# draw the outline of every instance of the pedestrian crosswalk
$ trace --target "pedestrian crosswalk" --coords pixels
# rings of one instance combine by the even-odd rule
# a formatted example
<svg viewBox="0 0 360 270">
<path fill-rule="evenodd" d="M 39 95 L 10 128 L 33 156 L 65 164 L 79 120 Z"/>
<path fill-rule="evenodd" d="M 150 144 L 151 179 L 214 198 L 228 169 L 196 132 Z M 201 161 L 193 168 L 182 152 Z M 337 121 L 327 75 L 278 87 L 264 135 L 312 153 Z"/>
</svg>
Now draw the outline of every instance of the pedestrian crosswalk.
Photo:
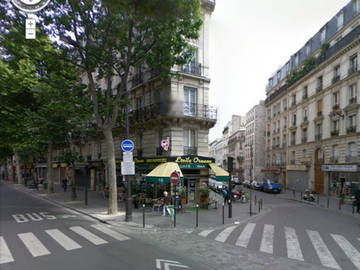
<svg viewBox="0 0 360 270">
<path fill-rule="evenodd" d="M 351 238 L 350 240 L 339 234 L 327 234 L 312 230 L 297 230 L 291 227 L 276 227 L 271 224 L 264 224 L 248 223 L 244 225 L 230 226 L 224 229 L 209 229 L 195 232 L 200 236 L 220 242 L 234 244 L 240 247 L 251 249 L 255 249 L 268 254 L 284 256 L 296 260 L 319 264 L 332 269 L 356 269 L 360 270 L 360 246 L 357 238 Z"/>
<path fill-rule="evenodd" d="M 48 237 L 45 239 L 36 235 L 36 233 L 30 232 L 18 233 L 16 238 L 15 236 L 10 237 L 0 236 L 0 265 L 8 263 L 15 262 L 16 258 L 16 252 L 12 252 L 10 248 L 14 241 L 20 241 L 24 247 L 32 257 L 38 257 L 52 254 L 53 245 L 56 245 L 66 251 L 70 251 L 83 248 L 84 247 L 80 244 L 85 238 L 85 241 L 96 246 L 99 245 L 108 244 L 112 238 L 118 241 L 123 241 L 130 240 L 129 237 L 112 229 L 108 226 L 104 224 L 96 224 L 89 227 L 91 228 L 84 228 L 80 226 L 74 226 L 63 229 L 48 229 L 44 231 Z M 41 235 L 44 233 L 40 231 L 37 233 Z"/>
</svg>

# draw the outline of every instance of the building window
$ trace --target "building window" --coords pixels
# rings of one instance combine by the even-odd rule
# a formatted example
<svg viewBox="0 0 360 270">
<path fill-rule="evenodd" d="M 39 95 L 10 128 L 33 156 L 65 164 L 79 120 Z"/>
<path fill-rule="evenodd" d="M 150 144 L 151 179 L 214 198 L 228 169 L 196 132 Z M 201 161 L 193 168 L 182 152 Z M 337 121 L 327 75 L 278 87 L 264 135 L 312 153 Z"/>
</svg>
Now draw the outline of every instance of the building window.
<svg viewBox="0 0 360 270">
<path fill-rule="evenodd" d="M 339 109 L 340 103 L 340 95 L 339 91 L 337 91 L 332 94 L 333 109 Z"/>
<path fill-rule="evenodd" d="M 306 44 L 305 51 L 307 56 L 309 56 L 310 52 L 310 41 Z"/>
<path fill-rule="evenodd" d="M 188 63 L 183 66 L 183 70 L 184 72 L 196 74 L 200 74 L 200 67 L 198 63 L 198 48 L 192 47 L 191 50 L 187 50 L 186 54 L 188 54 L 190 59 Z"/>
<path fill-rule="evenodd" d="M 357 102 L 357 84 L 355 83 L 349 86 L 349 103 L 352 104 Z"/>
<path fill-rule="evenodd" d="M 322 115 L 323 109 L 323 100 L 318 100 L 317 103 L 317 112 L 318 116 Z"/>
<path fill-rule="evenodd" d="M 326 39 L 326 27 L 325 27 L 321 29 L 320 36 L 321 43 L 324 43 Z"/>
<path fill-rule="evenodd" d="M 197 107 L 197 89 L 192 87 L 184 87 L 184 114 L 187 115 L 196 115 Z"/>
<path fill-rule="evenodd" d="M 303 99 L 307 99 L 308 97 L 308 86 L 304 86 L 303 91 L 303 97 L 302 95 Z"/>
<path fill-rule="evenodd" d="M 317 141 L 322 139 L 322 125 L 320 124 L 316 124 L 315 127 L 315 140 Z"/>
<path fill-rule="evenodd" d="M 338 162 L 339 152 L 338 147 L 337 145 L 333 145 L 332 148 L 332 154 L 330 162 L 336 163 Z"/>
<path fill-rule="evenodd" d="M 308 131 L 307 133 L 307 128 L 303 128 L 302 131 L 302 143 L 306 143 L 307 141 L 307 135 Z"/>
<path fill-rule="evenodd" d="M 331 136 L 338 136 L 339 134 L 339 120 L 333 120 L 332 123 L 332 127 Z"/>
<path fill-rule="evenodd" d="M 282 103 L 283 103 L 283 109 L 284 111 L 287 110 L 287 99 L 284 99 Z"/>
<path fill-rule="evenodd" d="M 351 133 L 356 132 L 356 114 L 353 114 L 348 116 L 347 125 L 347 133 Z"/>
<path fill-rule="evenodd" d="M 197 153 L 197 146 L 196 148 L 197 142 L 196 135 L 196 131 L 192 129 L 184 129 L 183 136 L 184 150 L 184 154 L 187 155 L 196 155 Z"/>
<path fill-rule="evenodd" d="M 317 84 L 316 91 L 318 92 L 322 90 L 323 88 L 323 76 L 319 76 L 317 79 Z"/>
<path fill-rule="evenodd" d="M 293 94 L 292 97 L 292 106 L 296 105 L 296 94 Z"/>
<path fill-rule="evenodd" d="M 342 11 L 341 13 L 337 15 L 337 30 L 341 29 L 343 27 L 344 19 L 344 14 Z"/>
<path fill-rule="evenodd" d="M 295 61 L 294 59 L 295 63 L 294 61 L 295 67 L 299 64 L 299 54 L 297 54 L 299 53 L 295 54 Z"/>
<path fill-rule="evenodd" d="M 359 13 L 360 11 L 360 0 L 353 0 L 352 4 L 353 6 L 354 17 L 357 13 Z"/>
<path fill-rule="evenodd" d="M 350 57 L 349 62 L 350 62 L 348 74 L 350 75 L 355 72 L 357 71 L 358 65 L 358 59 L 357 55 L 352 55 L 354 56 Z"/>
<path fill-rule="evenodd" d="M 296 126 L 296 114 L 295 112 L 292 116 L 292 126 Z"/>
<path fill-rule="evenodd" d="M 358 155 L 357 147 L 355 142 L 352 142 L 348 144 L 348 156 L 353 157 L 357 157 Z"/>
<path fill-rule="evenodd" d="M 290 164 L 295 164 L 295 158 L 296 152 L 295 151 L 291 151 L 290 156 Z"/>
<path fill-rule="evenodd" d="M 142 97 L 138 97 L 137 99 L 136 97 L 136 108 L 137 110 L 142 108 L 144 104 L 143 99 Z"/>
<path fill-rule="evenodd" d="M 303 113 L 303 120 L 304 122 L 308 121 L 308 108 L 304 108 L 303 111 L 302 115 Z"/>
<path fill-rule="evenodd" d="M 281 79 L 281 70 L 277 71 L 277 81 L 278 83 Z"/>
<path fill-rule="evenodd" d="M 338 65 L 334 67 L 333 73 L 334 75 L 333 80 L 333 84 L 335 79 L 337 82 L 340 77 L 340 65 Z"/>
<path fill-rule="evenodd" d="M 291 134 L 291 145 L 295 145 L 296 143 L 296 131 L 293 131 Z"/>
</svg>

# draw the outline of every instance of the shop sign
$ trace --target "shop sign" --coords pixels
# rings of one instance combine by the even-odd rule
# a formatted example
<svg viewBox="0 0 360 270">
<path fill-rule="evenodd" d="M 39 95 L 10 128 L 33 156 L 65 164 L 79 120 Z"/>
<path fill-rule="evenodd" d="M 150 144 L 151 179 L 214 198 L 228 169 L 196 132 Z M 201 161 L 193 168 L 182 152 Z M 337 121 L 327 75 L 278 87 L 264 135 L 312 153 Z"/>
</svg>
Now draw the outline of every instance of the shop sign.
<svg viewBox="0 0 360 270">
<path fill-rule="evenodd" d="M 208 164 L 213 163 L 213 161 L 208 159 L 202 159 L 198 157 L 177 157 L 175 161 L 177 163 L 187 163 L 204 164 Z"/>
<path fill-rule="evenodd" d="M 179 164 L 179 167 L 182 169 L 208 169 L 208 166 L 205 164 Z"/>
<path fill-rule="evenodd" d="M 287 170 L 292 171 L 306 171 L 307 169 L 308 168 L 304 165 L 287 165 L 286 168 Z"/>
<path fill-rule="evenodd" d="M 322 165 L 321 168 L 322 171 L 326 171 L 349 172 L 357 172 L 358 170 L 358 166 L 356 165 Z"/>
<path fill-rule="evenodd" d="M 166 139 L 162 139 L 161 142 L 161 147 L 166 151 L 168 151 L 170 146 L 170 139 L 168 136 Z"/>
<path fill-rule="evenodd" d="M 207 164 L 214 163 L 214 159 L 205 157 L 197 156 L 179 156 L 177 157 L 160 157 L 148 158 L 142 159 L 134 158 L 134 162 L 137 163 L 156 163 L 175 162 L 181 164 Z M 205 168 L 207 167 L 203 167 L 201 168 Z"/>
</svg>

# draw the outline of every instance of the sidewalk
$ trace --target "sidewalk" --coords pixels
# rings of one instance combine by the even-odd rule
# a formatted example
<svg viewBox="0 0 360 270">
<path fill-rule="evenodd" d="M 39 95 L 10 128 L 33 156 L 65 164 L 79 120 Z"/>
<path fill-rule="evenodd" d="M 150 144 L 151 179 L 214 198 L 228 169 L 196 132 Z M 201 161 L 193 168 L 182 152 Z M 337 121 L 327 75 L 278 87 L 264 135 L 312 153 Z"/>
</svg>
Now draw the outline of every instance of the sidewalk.
<svg viewBox="0 0 360 270">
<path fill-rule="evenodd" d="M 340 211 L 344 214 L 358 216 L 360 217 L 356 212 L 356 207 L 354 207 L 350 204 L 346 203 L 342 204 L 340 199 L 338 198 L 332 197 L 328 197 L 324 195 L 315 195 L 315 201 L 313 202 L 307 201 L 302 199 L 302 192 L 299 192 L 291 190 L 285 190 L 280 194 L 276 197 L 280 198 L 292 200 L 304 203 L 318 207 L 335 211 Z"/>
<path fill-rule="evenodd" d="M 108 203 L 108 199 L 103 197 L 100 192 L 88 190 L 88 205 L 85 205 L 85 191 L 77 187 L 77 200 L 71 201 L 71 192 L 70 187 L 65 193 L 60 185 L 55 184 L 55 193 L 50 194 L 39 185 L 39 190 L 26 188 L 24 185 L 5 182 L 4 183 L 16 189 L 42 198 L 64 207 L 69 208 L 73 210 L 89 216 L 103 222 L 108 222 L 114 224 L 125 224 L 130 226 L 142 228 L 143 224 L 143 208 L 133 208 L 132 222 L 125 222 L 125 203 L 122 201 L 118 203 L 118 215 L 107 215 Z M 207 209 L 198 209 L 198 228 L 209 228 L 222 226 L 222 212 L 223 214 L 222 204 L 223 200 L 221 196 L 215 193 L 211 193 L 212 198 L 218 201 L 217 210 L 212 206 Z M 145 207 L 145 220 L 146 228 L 174 228 L 174 222 L 170 216 L 162 216 L 162 209 L 159 210 Z M 232 218 L 228 219 L 228 204 L 224 208 L 224 224 L 230 224 L 245 221 L 251 218 L 249 212 L 249 203 L 233 202 L 232 209 Z M 196 227 L 196 207 L 188 207 L 183 211 L 176 214 L 176 227 L 184 229 L 192 229 Z M 259 210 L 258 205 L 252 204 L 252 217 L 256 216 Z M 264 208 L 260 213 L 264 213 L 270 210 Z"/>
</svg>

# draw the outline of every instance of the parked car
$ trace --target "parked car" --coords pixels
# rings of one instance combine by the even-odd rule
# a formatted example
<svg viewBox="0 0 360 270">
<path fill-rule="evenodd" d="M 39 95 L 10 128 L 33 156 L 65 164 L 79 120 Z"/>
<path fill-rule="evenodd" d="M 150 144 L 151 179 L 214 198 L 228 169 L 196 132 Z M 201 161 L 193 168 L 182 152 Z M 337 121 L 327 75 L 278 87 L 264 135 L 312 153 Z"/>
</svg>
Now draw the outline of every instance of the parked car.
<svg viewBox="0 0 360 270">
<path fill-rule="evenodd" d="M 241 185 L 241 182 L 239 178 L 235 177 L 233 177 L 232 182 L 234 185 Z"/>
<path fill-rule="evenodd" d="M 263 186 L 262 183 L 261 183 L 257 181 L 252 181 L 251 186 L 252 189 L 258 190 L 262 190 Z"/>
<path fill-rule="evenodd" d="M 264 192 L 267 192 L 280 193 L 282 189 L 282 185 L 280 184 L 278 179 L 274 179 L 268 178 L 263 180 L 263 184 L 262 188 Z"/>
<path fill-rule="evenodd" d="M 244 180 L 242 183 L 243 186 L 246 187 L 250 187 L 251 182 L 249 181 L 251 180 Z"/>
</svg>

